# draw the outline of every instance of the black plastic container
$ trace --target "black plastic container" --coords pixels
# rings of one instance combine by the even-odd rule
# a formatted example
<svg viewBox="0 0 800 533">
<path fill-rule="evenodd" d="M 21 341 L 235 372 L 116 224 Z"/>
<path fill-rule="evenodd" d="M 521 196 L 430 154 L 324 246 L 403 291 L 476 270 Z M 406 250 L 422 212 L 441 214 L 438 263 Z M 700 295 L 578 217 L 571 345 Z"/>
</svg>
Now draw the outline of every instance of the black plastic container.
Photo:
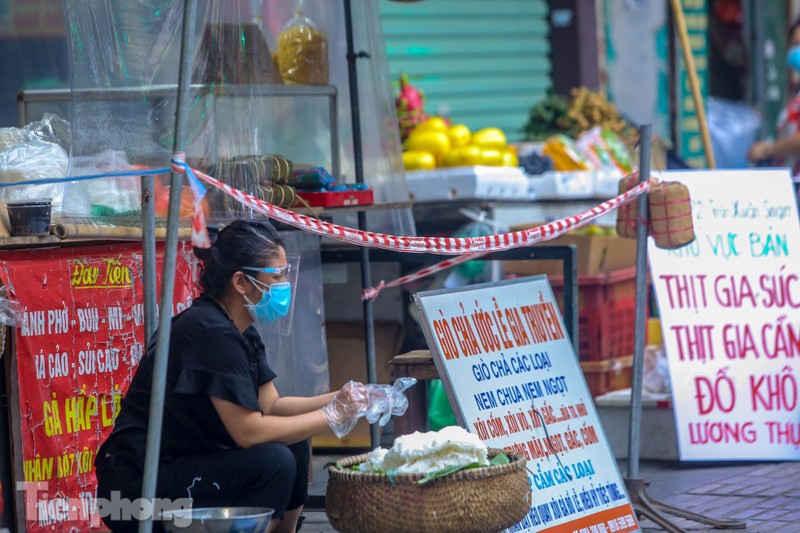
<svg viewBox="0 0 800 533">
<path fill-rule="evenodd" d="M 8 203 L 7 207 L 10 223 L 10 233 L 14 236 L 46 235 L 50 233 L 51 212 L 52 202 L 49 198 L 44 200 L 39 200 L 12 202 Z"/>
</svg>

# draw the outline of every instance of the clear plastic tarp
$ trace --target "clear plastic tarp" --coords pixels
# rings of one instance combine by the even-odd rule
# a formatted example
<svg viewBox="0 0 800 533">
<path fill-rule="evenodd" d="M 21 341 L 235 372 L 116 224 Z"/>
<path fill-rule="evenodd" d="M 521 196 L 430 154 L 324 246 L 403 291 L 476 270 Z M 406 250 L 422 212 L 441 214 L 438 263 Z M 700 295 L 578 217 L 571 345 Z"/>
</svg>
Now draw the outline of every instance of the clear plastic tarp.
<svg viewBox="0 0 800 533">
<path fill-rule="evenodd" d="M 293 168 L 323 166 L 341 183 L 355 183 L 355 178 L 343 2 L 332 0 L 199 0 L 194 35 L 191 100 L 188 111 L 187 160 L 191 165 L 252 194 L 279 204 L 273 187 L 282 180 L 275 156 L 287 159 Z M 167 167 L 172 149 L 177 87 L 183 0 L 65 0 L 73 61 L 71 106 L 72 142 L 70 176 L 138 166 Z M 377 2 L 353 1 L 353 25 L 356 50 L 366 51 L 370 57 L 357 60 L 365 183 L 374 189 L 375 202 L 407 202 L 408 195 L 400 157 L 400 145 Z M 67 184 L 63 215 L 81 217 L 135 215 L 130 199 L 139 197 L 138 179 Z M 388 211 L 370 219 L 370 229 L 401 234 L 414 234 L 410 209 Z M 254 214 L 221 197 L 222 193 L 214 190 L 209 198 L 212 222 Z M 354 225 L 355 219 L 336 220 Z"/>
<path fill-rule="evenodd" d="M 341 183 L 355 183 L 355 170 L 343 1 L 330 0 L 199 0 L 194 30 L 186 151 L 187 163 L 235 187 L 277 204 L 274 193 L 288 169 L 323 166 Z M 183 0 L 64 0 L 72 61 L 71 90 L 51 98 L 39 95 L 26 104 L 27 111 L 63 110 L 64 97 L 69 101 L 70 144 L 67 173 L 71 176 L 170 166 L 175 123 Z M 355 49 L 369 55 L 358 60 L 358 72 L 364 180 L 373 189 L 376 203 L 408 201 L 408 193 L 402 167 L 399 135 L 376 1 L 355 1 L 352 6 Z M 327 362 L 325 352 L 318 237 L 293 231 L 286 244 L 303 255 L 301 274 L 306 299 L 297 302 L 295 328 L 321 332 L 265 340 L 272 354 L 293 353 L 293 358 L 275 357 L 271 361 L 282 378 L 279 386 L 284 394 L 317 394 L 327 389 Z M 132 177 L 70 182 L 65 187 L 61 217 L 135 219 L 139 217 L 140 179 Z M 410 208 L 370 212 L 369 230 L 405 235 L 415 234 Z M 214 190 L 209 193 L 210 222 L 225 222 L 234 218 L 258 216 Z M 159 211 L 159 192 L 169 176 L 157 177 L 156 200 L 157 217 L 166 214 Z M 336 222 L 356 226 L 355 216 L 336 217 Z M 40 118 L 27 112 L 28 122 Z"/>
</svg>

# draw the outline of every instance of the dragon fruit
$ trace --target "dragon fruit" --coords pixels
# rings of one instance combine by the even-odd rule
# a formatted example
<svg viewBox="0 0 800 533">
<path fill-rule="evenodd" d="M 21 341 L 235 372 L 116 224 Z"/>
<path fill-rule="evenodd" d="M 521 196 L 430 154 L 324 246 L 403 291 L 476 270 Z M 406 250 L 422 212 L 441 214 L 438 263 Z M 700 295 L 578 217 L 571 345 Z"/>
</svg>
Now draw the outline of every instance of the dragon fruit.
<svg viewBox="0 0 800 533">
<path fill-rule="evenodd" d="M 399 82 L 400 90 L 395 101 L 396 108 L 401 135 L 403 142 L 408 136 L 415 126 L 427 120 L 428 116 L 424 109 L 424 95 L 410 83 L 407 75 L 401 73 Z"/>
</svg>

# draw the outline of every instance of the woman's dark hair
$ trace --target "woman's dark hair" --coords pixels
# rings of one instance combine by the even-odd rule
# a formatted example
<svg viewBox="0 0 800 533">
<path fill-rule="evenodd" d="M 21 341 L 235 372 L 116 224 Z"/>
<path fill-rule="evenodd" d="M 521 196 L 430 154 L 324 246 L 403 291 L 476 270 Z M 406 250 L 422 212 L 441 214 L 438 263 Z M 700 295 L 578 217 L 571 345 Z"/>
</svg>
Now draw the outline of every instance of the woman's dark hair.
<svg viewBox="0 0 800 533">
<path fill-rule="evenodd" d="M 283 242 L 275 228 L 267 222 L 236 220 L 220 230 L 212 247 L 208 249 L 194 248 L 194 253 L 202 262 L 199 283 L 203 292 L 215 298 L 222 297 L 227 289 L 228 283 L 232 276 L 244 266 L 266 266 L 269 260 L 277 255 L 279 247 L 283 247 Z"/>
</svg>

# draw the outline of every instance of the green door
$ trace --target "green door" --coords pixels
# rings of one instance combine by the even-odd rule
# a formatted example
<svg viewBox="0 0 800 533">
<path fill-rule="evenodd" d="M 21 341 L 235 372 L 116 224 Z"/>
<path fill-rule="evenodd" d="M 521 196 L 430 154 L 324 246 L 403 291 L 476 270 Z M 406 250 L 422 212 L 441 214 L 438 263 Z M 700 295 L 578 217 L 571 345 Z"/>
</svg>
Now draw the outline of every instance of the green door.
<svg viewBox="0 0 800 533">
<path fill-rule="evenodd" d="M 424 93 L 426 111 L 430 114 L 440 114 L 450 117 L 454 123 L 464 123 L 473 130 L 493 126 L 503 129 L 510 141 L 519 140 L 529 109 L 544 97 L 551 84 L 550 70 L 548 9 L 545 0 L 426 0 L 414 3 L 393 2 L 380 0 L 380 10 L 392 78 L 396 81 L 401 73 L 407 74 L 414 85 Z"/>
</svg>

